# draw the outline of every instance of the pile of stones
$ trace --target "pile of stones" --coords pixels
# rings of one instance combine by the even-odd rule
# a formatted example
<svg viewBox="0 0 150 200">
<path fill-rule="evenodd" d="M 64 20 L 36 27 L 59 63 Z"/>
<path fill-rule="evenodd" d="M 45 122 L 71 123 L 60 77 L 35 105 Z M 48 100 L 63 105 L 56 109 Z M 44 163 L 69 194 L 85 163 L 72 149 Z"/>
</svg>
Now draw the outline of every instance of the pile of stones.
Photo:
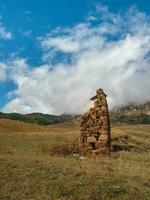
<svg viewBox="0 0 150 200">
<path fill-rule="evenodd" d="M 85 114 L 81 116 L 81 132 L 79 140 L 79 145 L 82 153 L 87 154 L 91 153 L 98 154 L 109 154 L 111 149 L 111 144 L 110 125 L 109 114 L 108 110 L 108 106 L 106 98 L 107 96 L 101 88 L 96 91 L 96 95 L 91 98 L 92 101 L 94 101 L 94 107 L 90 108 Z"/>
</svg>

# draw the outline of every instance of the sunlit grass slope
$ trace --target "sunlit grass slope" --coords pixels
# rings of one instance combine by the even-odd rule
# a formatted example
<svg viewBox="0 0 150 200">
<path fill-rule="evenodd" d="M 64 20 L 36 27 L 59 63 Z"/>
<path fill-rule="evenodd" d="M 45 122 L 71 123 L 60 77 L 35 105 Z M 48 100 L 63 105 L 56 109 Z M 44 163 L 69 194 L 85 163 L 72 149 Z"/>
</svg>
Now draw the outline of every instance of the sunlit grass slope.
<svg viewBox="0 0 150 200">
<path fill-rule="evenodd" d="M 79 136 L 79 126 L 75 124 L 62 124 L 46 126 L 31 125 L 20 122 L 2 119 L 0 121 L 0 200 L 59 200 L 57 199 L 66 200 L 139 200 L 150 200 L 150 194 L 150 125 L 141 125 L 131 126 L 125 125 L 112 128 L 113 149 L 114 151 L 109 159 L 108 157 L 94 158 L 96 157 L 88 158 L 73 156 Z"/>
</svg>

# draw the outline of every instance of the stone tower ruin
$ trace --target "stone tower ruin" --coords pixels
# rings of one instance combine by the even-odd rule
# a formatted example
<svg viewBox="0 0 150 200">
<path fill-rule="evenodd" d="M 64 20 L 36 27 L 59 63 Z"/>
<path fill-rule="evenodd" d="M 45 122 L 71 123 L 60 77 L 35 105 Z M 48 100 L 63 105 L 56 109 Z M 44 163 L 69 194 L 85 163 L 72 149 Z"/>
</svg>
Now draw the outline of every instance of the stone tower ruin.
<svg viewBox="0 0 150 200">
<path fill-rule="evenodd" d="M 93 153 L 98 154 L 109 154 L 111 149 L 111 144 L 110 125 L 108 107 L 106 98 L 107 96 L 102 89 L 98 89 L 97 91 L 96 89 L 96 95 L 91 98 L 90 100 L 94 101 L 94 107 L 90 108 L 85 114 L 81 116 L 81 132 L 79 141 L 80 145 L 81 152 L 85 154 Z"/>
</svg>

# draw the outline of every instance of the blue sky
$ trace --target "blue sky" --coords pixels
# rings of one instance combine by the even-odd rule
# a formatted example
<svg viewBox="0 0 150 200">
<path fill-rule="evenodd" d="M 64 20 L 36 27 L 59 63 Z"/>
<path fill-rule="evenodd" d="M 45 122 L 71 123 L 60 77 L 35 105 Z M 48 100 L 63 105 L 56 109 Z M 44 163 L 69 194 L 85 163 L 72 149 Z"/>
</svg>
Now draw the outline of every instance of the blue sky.
<svg viewBox="0 0 150 200">
<path fill-rule="evenodd" d="M 83 30 L 83 23 L 84 25 L 84 30 L 88 27 L 87 31 L 91 32 L 95 37 L 93 41 L 98 38 L 99 42 L 100 35 L 93 33 L 94 28 L 109 23 L 118 29 L 120 24 L 107 19 L 106 15 L 110 16 L 112 15 L 115 20 L 122 17 L 122 21 L 126 21 L 127 15 L 134 15 L 135 12 L 138 17 L 143 19 L 145 26 L 150 26 L 147 23 L 150 13 L 150 4 L 148 0 L 135 0 L 137 1 L 129 0 L 122 1 L 118 0 L 103 0 L 99 1 L 85 0 L 23 0 L 0 0 L 0 58 L 1 68 L 0 73 L 4 74 L 0 81 L 0 91 L 1 95 L 0 102 L 0 107 L 1 111 L 10 112 L 21 112 L 25 113 L 38 111 L 47 113 L 72 112 L 77 108 L 88 104 L 84 101 L 79 105 L 73 105 L 76 108 L 67 110 L 69 102 L 60 106 L 59 101 L 56 104 L 52 101 L 49 105 L 45 100 L 47 95 L 50 100 L 54 94 L 53 90 L 58 89 L 55 84 L 50 90 L 47 88 L 48 94 L 44 93 L 39 97 L 35 92 L 35 96 L 31 96 L 27 93 L 20 92 L 20 88 L 23 87 L 23 80 L 31 78 L 30 74 L 35 74 L 34 69 L 38 68 L 40 72 L 38 81 L 42 76 L 42 70 L 47 70 L 47 77 L 51 70 L 52 71 L 49 77 L 52 77 L 50 81 L 56 77 L 56 69 L 54 74 L 53 68 L 59 69 L 59 74 L 63 67 L 57 67 L 65 64 L 65 70 L 72 67 L 79 68 L 77 64 L 81 61 L 76 59 L 81 51 L 82 59 L 85 54 L 85 49 L 79 48 L 79 44 L 74 42 L 79 39 L 77 35 L 76 36 L 70 31 L 76 31 Z M 111 34 L 107 33 L 107 38 L 103 36 L 102 40 L 107 40 L 107 46 L 113 42 L 112 38 L 116 38 L 116 42 L 119 42 L 119 38 L 127 38 L 127 32 L 134 36 L 133 31 L 127 29 L 133 16 L 130 17 L 127 26 L 122 27 L 127 30 L 120 31 L 116 34 Z M 86 98 L 88 98 L 94 88 L 100 85 L 102 80 L 98 80 L 89 91 L 88 93 L 83 86 L 83 90 L 87 93 Z M 86 48 L 86 53 L 90 50 L 91 54 L 95 52 L 95 48 L 101 55 L 101 50 L 97 50 L 96 43 L 93 43 L 93 48 L 91 51 L 90 47 Z M 121 103 L 127 103 L 123 101 L 124 97 L 120 96 L 116 102 Z M 64 89 L 68 83 L 66 81 L 63 88 L 67 95 L 69 95 L 69 89 Z M 72 88 L 78 93 L 76 82 L 74 81 Z M 85 84 L 88 79 L 89 82 L 92 77 L 87 77 L 84 83 L 81 83 L 81 86 Z M 93 35 L 87 36 L 85 32 L 86 39 L 92 39 Z M 117 92 L 112 95 L 110 91 L 111 102 Z M 30 86 L 28 82 L 25 82 L 26 86 L 30 91 Z M 134 101 L 137 97 L 137 93 L 136 95 L 129 101 Z M 98 15 L 100 12 L 104 12 L 103 17 Z M 23 67 L 18 66 L 19 59 Z M 48 87 L 48 85 L 43 85 L 40 89 Z M 147 63 L 143 70 L 149 68 Z M 146 91 L 146 98 L 147 100 L 149 98 Z M 73 100 L 73 95 L 68 97 Z M 60 74 L 57 78 L 63 78 Z M 59 108 L 59 109 L 53 108 L 53 105 Z M 134 7 L 130 13 L 127 12 Z M 102 7 L 98 11 L 97 7 Z M 142 26 L 140 23 L 136 26 Z M 80 25 L 79 30 L 78 29 L 77 25 Z M 144 58 L 147 54 L 147 52 L 145 52 Z M 106 87 L 109 93 L 110 89 Z M 139 28 L 143 30 L 143 26 Z M 69 32 L 65 30 L 69 28 Z M 74 75 L 71 79 L 75 79 Z M 31 82 L 37 78 L 33 78 Z M 45 108 L 44 104 L 48 105 Z M 119 70 L 115 73 L 118 74 Z M 83 41 L 85 38 L 83 35 Z M 145 86 L 147 83 L 143 83 Z M 128 92 L 126 88 L 124 90 Z M 18 71 L 20 71 L 18 76 Z"/>
</svg>

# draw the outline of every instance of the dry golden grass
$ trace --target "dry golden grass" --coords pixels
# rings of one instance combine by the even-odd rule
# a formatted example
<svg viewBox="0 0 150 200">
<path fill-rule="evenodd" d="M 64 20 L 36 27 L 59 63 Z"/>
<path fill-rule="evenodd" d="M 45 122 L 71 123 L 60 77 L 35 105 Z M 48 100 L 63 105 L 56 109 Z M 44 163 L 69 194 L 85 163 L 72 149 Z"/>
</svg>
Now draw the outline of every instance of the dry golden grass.
<svg viewBox="0 0 150 200">
<path fill-rule="evenodd" d="M 129 126 L 125 125 L 112 128 L 113 146 L 122 147 L 122 151 L 118 151 L 119 149 L 112 153 L 111 157 L 96 157 L 80 159 L 78 156 L 73 156 L 73 149 L 76 148 L 76 144 L 79 136 L 79 129 L 78 125 L 72 124 L 63 124 L 47 126 L 44 127 L 35 125 L 31 125 L 9 120 L 0 119 L 0 200 L 59 200 L 57 199 L 66 200 L 136 200 L 149 200 L 150 194 L 149 187 L 150 189 L 150 125 L 145 125 Z"/>
</svg>

